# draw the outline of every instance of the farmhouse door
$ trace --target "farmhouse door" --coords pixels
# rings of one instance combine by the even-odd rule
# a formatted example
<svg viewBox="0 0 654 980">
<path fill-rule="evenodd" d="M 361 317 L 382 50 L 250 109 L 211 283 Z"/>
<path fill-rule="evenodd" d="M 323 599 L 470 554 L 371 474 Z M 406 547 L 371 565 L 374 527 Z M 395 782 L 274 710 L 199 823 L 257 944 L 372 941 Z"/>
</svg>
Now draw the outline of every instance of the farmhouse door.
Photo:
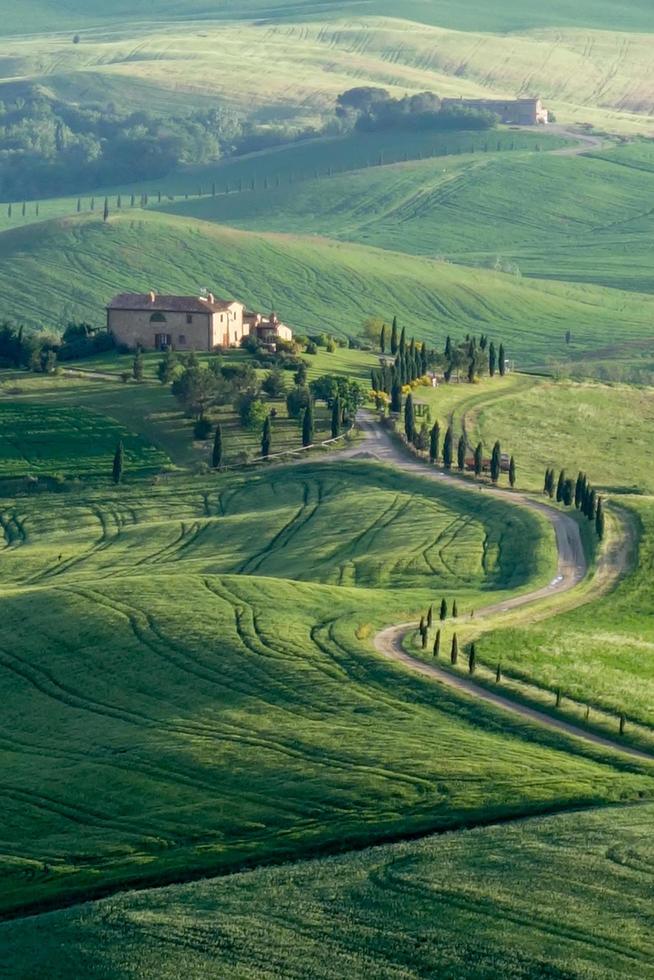
<svg viewBox="0 0 654 980">
<path fill-rule="evenodd" d="M 160 350 L 171 346 L 172 342 L 172 336 L 168 334 L 162 333 L 157 333 L 155 336 L 155 348 Z"/>
</svg>

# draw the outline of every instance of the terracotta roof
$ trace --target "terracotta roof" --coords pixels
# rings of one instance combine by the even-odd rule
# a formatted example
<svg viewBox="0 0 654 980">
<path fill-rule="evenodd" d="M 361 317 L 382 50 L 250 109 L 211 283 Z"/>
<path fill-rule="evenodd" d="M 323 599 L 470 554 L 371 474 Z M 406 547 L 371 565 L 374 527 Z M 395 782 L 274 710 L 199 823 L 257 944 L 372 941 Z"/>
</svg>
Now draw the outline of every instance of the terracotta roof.
<svg viewBox="0 0 654 980">
<path fill-rule="evenodd" d="M 143 311 L 149 311 L 191 313 L 201 313 L 221 311 L 226 309 L 236 301 L 214 298 L 213 302 L 194 296 L 176 296 L 155 294 L 153 302 L 150 294 L 137 294 L 123 293 L 114 297 L 108 305 L 108 309 Z"/>
</svg>

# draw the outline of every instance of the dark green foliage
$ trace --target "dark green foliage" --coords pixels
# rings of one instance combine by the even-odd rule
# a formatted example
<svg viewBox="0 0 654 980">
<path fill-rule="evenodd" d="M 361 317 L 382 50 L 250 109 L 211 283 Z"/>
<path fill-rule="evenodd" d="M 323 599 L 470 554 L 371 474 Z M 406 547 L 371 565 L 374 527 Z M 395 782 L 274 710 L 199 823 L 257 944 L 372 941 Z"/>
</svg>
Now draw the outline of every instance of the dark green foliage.
<svg viewBox="0 0 654 980">
<path fill-rule="evenodd" d="M 511 487 L 514 488 L 516 483 L 516 467 L 515 460 L 513 455 L 511 455 L 509 469 L 509 482 Z"/>
<path fill-rule="evenodd" d="M 439 627 L 436 634 L 433 646 L 433 653 L 434 657 L 438 657 L 440 652 L 441 638 L 441 631 Z"/>
<path fill-rule="evenodd" d="M 383 355 L 386 351 L 386 324 L 382 324 L 380 335 L 380 350 Z"/>
<path fill-rule="evenodd" d="M 445 598 L 443 598 L 440 605 L 439 616 L 440 620 L 443 621 L 447 618 L 447 602 Z"/>
<path fill-rule="evenodd" d="M 490 466 L 491 478 L 494 484 L 498 482 L 501 470 L 501 449 L 500 442 L 496 441 L 493 447 Z"/>
<path fill-rule="evenodd" d="M 337 396 L 334 400 L 332 407 L 331 422 L 331 437 L 335 439 L 339 436 L 341 423 L 341 407 L 340 398 Z"/>
<path fill-rule="evenodd" d="M 495 681 L 496 683 L 500 683 L 502 679 L 502 673 L 501 664 L 502 663 L 498 662 L 496 670 Z"/>
<path fill-rule="evenodd" d="M 452 605 L 452 617 L 457 619 L 458 615 L 458 608 L 456 599 L 454 599 Z"/>
<path fill-rule="evenodd" d="M 313 444 L 314 438 L 314 430 L 313 407 L 310 401 L 304 412 L 302 427 L 302 443 L 303 447 L 307 447 Z"/>
<path fill-rule="evenodd" d="M 476 652 L 475 643 L 473 642 L 470 646 L 468 662 L 468 669 L 470 674 L 473 674 L 475 672 L 476 664 Z"/>
<path fill-rule="evenodd" d="M 390 350 L 392 355 L 395 356 L 398 351 L 398 327 L 397 318 L 395 315 L 392 322 L 391 339 Z"/>
<path fill-rule="evenodd" d="M 446 469 L 450 469 L 453 461 L 453 436 L 452 425 L 450 424 L 446 432 L 443 445 L 443 464 Z"/>
<path fill-rule="evenodd" d="M 112 472 L 113 482 L 118 485 L 121 481 L 124 467 L 124 450 L 122 440 L 117 445 L 114 456 Z"/>
<path fill-rule="evenodd" d="M 406 328 L 403 326 L 401 330 L 399 342 L 398 347 L 398 352 L 401 357 L 406 353 Z"/>
<path fill-rule="evenodd" d="M 496 372 L 497 364 L 497 357 L 494 343 L 492 341 L 489 346 L 488 353 L 488 368 L 490 377 L 494 377 Z"/>
<path fill-rule="evenodd" d="M 391 394 L 391 411 L 396 414 L 401 414 L 402 402 L 401 385 L 400 380 L 396 378 L 392 385 Z"/>
<path fill-rule="evenodd" d="M 308 366 L 306 361 L 301 360 L 295 373 L 294 374 L 294 382 L 296 386 L 304 387 L 306 385 L 308 373 Z"/>
<path fill-rule="evenodd" d="M 555 701 L 555 705 L 557 708 L 561 706 L 562 697 L 562 693 L 560 688 L 557 688 Z"/>
<path fill-rule="evenodd" d="M 571 506 L 574 500 L 574 483 L 571 478 L 567 478 L 564 482 L 562 490 L 562 502 L 567 506 Z"/>
<path fill-rule="evenodd" d="M 138 381 L 143 381 L 144 365 L 143 353 L 140 348 L 138 348 L 133 360 L 132 371 L 134 379 Z"/>
<path fill-rule="evenodd" d="M 270 455 L 272 442 L 272 423 L 270 415 L 268 415 L 265 420 L 263 425 L 261 447 L 261 457 L 267 457 Z"/>
<path fill-rule="evenodd" d="M 598 538 L 602 540 L 605 533 L 605 518 L 602 498 L 600 497 L 597 502 L 595 517 L 595 527 Z"/>
<path fill-rule="evenodd" d="M 310 391 L 306 386 L 298 385 L 291 390 L 286 397 L 286 402 L 288 414 L 291 418 L 299 420 L 303 415 L 311 399 Z"/>
<path fill-rule="evenodd" d="M 565 470 L 561 470 L 559 474 L 558 480 L 556 488 L 556 500 L 558 504 L 563 501 L 564 487 L 566 478 L 565 474 Z"/>
<path fill-rule="evenodd" d="M 575 507 L 579 510 L 582 505 L 586 484 L 586 476 L 580 471 L 576 480 L 575 486 L 574 499 Z"/>
<path fill-rule="evenodd" d="M 157 375 L 162 384 L 170 384 L 173 380 L 180 367 L 179 359 L 173 350 L 169 349 L 164 355 L 157 367 Z"/>
<path fill-rule="evenodd" d="M 404 426 L 406 438 L 409 443 L 413 443 L 415 439 L 415 417 L 414 412 L 413 397 L 411 393 L 409 393 L 406 399 L 404 417 Z"/>
<path fill-rule="evenodd" d="M 195 421 L 193 430 L 195 439 L 201 441 L 208 439 L 212 429 L 212 425 L 209 419 L 202 417 Z"/>
<path fill-rule="evenodd" d="M 619 735 L 623 735 L 625 731 L 626 719 L 625 715 L 621 713 L 619 721 Z"/>
<path fill-rule="evenodd" d="M 266 374 L 261 386 L 263 391 L 272 399 L 279 399 L 283 397 L 286 391 L 286 383 L 284 373 L 279 367 L 275 367 Z"/>
<path fill-rule="evenodd" d="M 459 471 L 463 472 L 465 468 L 465 461 L 467 444 L 465 435 L 461 434 L 458 441 L 457 450 L 457 464 Z"/>
<path fill-rule="evenodd" d="M 429 451 L 430 461 L 434 463 L 438 460 L 439 454 L 440 432 L 440 426 L 438 422 L 435 422 L 430 433 L 430 447 Z"/>
<path fill-rule="evenodd" d="M 426 451 L 429 445 L 430 438 L 428 426 L 426 420 L 423 420 L 419 429 L 414 438 L 414 444 L 416 448 L 421 451 Z"/>
<path fill-rule="evenodd" d="M 222 464 L 223 453 L 222 434 L 222 430 L 219 422 L 216 426 L 213 446 L 211 464 L 213 468 L 218 469 Z"/>
<path fill-rule="evenodd" d="M 104 202 L 103 217 L 103 221 L 107 223 L 109 216 L 109 204 L 108 199 L 106 196 Z"/>
<path fill-rule="evenodd" d="M 506 355 L 504 345 L 500 344 L 498 357 L 499 363 L 499 370 L 500 376 L 504 376 L 506 372 Z"/>
<path fill-rule="evenodd" d="M 458 660 L 458 640 L 457 635 L 458 634 L 454 633 L 452 639 L 451 648 L 451 652 L 450 656 L 452 665 L 456 665 Z"/>
<path fill-rule="evenodd" d="M 429 609 L 428 610 L 426 622 L 428 628 L 431 628 L 433 623 L 433 605 L 430 605 Z"/>
<path fill-rule="evenodd" d="M 480 441 L 475 448 L 474 457 L 474 471 L 476 476 L 479 477 L 482 475 L 483 469 L 483 447 Z"/>
</svg>

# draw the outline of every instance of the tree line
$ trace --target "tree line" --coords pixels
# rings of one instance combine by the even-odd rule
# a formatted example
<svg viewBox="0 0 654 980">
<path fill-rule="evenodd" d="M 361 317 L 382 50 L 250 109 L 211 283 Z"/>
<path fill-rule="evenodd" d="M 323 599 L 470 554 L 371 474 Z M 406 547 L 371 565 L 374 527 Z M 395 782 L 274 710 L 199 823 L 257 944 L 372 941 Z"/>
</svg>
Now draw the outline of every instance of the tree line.
<svg viewBox="0 0 654 980">
<path fill-rule="evenodd" d="M 546 495 L 567 507 L 573 506 L 589 520 L 594 523 L 595 530 L 598 537 L 601 541 L 605 534 L 605 517 L 603 499 L 593 488 L 584 472 L 579 471 L 576 480 L 567 476 L 565 470 L 561 469 L 557 479 L 554 468 L 547 468 L 545 472 L 543 491 Z"/>
</svg>

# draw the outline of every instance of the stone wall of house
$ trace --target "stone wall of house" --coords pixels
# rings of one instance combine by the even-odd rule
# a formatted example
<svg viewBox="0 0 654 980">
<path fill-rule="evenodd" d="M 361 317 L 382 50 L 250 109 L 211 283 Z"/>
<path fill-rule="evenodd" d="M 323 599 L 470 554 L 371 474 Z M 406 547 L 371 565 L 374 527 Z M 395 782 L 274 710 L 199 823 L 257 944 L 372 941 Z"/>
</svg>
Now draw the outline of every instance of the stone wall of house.
<svg viewBox="0 0 654 980">
<path fill-rule="evenodd" d="M 144 350 L 160 349 L 162 336 L 170 337 L 169 343 L 177 350 L 209 350 L 221 341 L 213 339 L 218 327 L 212 323 L 218 314 L 206 313 L 187 314 L 178 312 L 158 313 L 153 314 L 149 311 L 136 311 L 112 309 L 108 311 L 107 326 L 119 344 L 124 344 L 133 349 L 140 345 Z"/>
</svg>

